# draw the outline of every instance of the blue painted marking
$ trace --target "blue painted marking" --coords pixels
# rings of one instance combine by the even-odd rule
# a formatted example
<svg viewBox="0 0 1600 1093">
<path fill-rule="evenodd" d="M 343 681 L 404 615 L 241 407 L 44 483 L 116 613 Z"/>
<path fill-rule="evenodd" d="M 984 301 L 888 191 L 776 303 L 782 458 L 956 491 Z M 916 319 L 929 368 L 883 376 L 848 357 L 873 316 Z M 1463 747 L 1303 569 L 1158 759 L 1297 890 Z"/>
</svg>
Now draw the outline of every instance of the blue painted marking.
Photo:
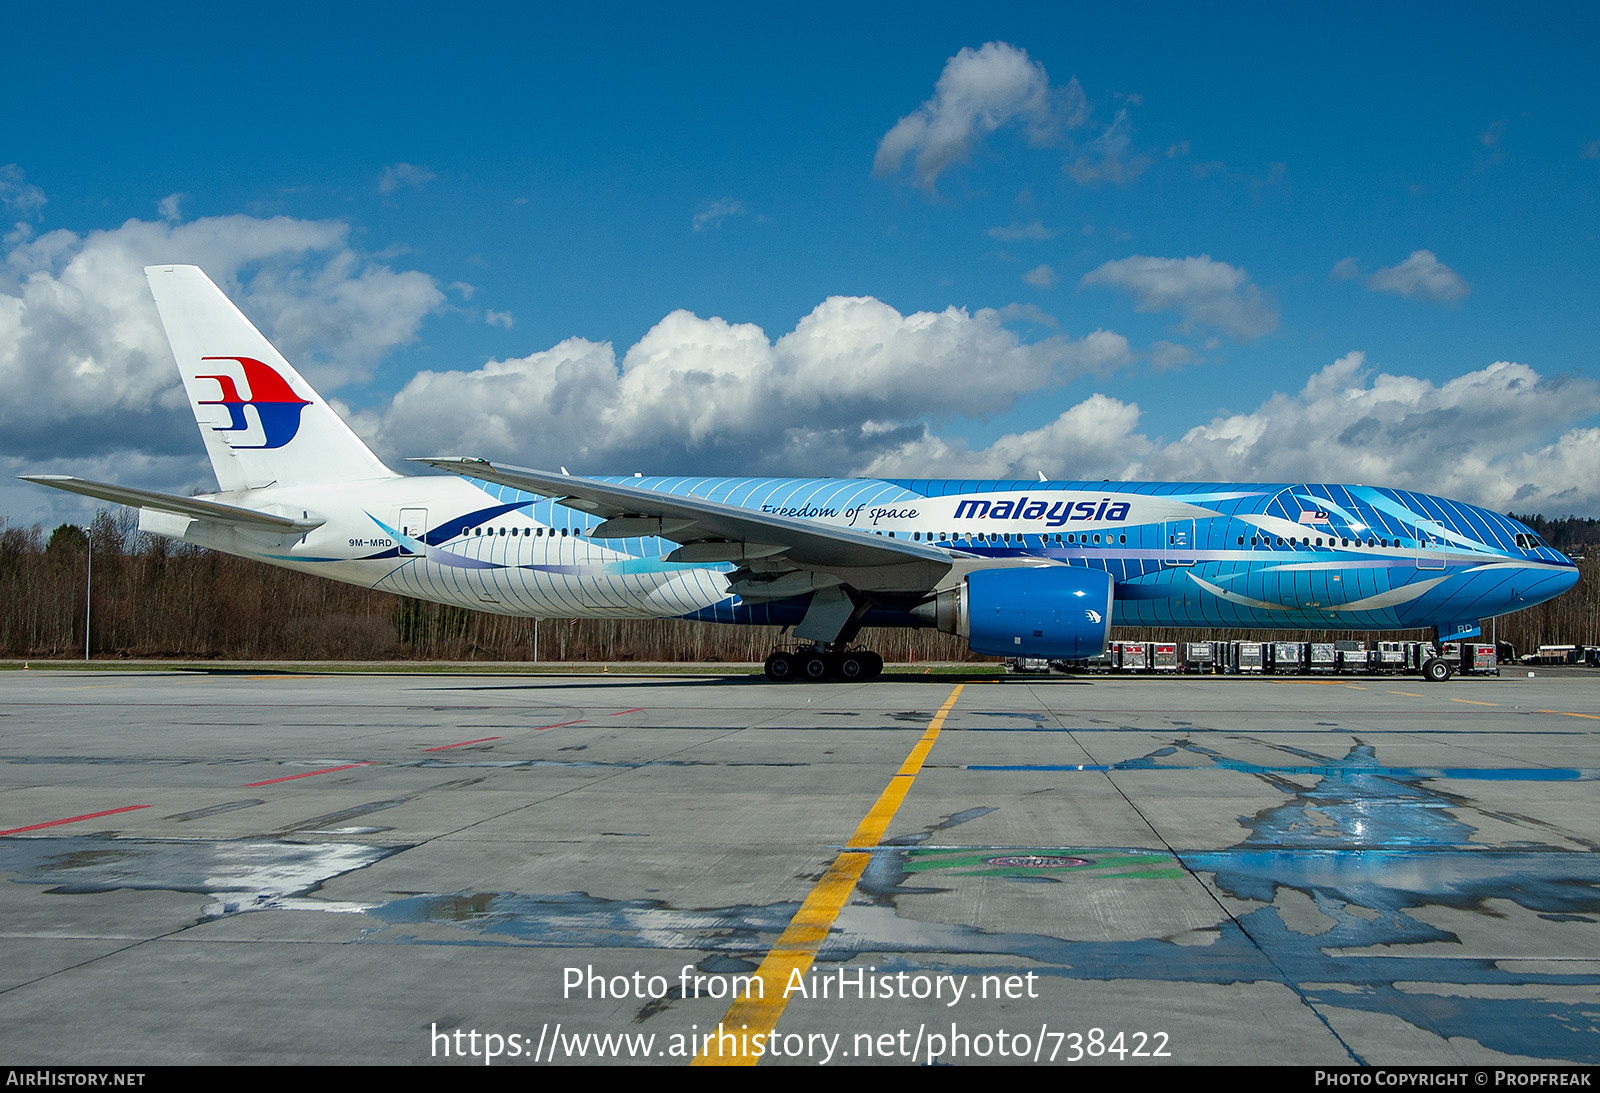
<svg viewBox="0 0 1600 1093">
<path fill-rule="evenodd" d="M 1439 778 L 1496 781 L 1600 781 L 1600 768 L 1461 768 L 1302 766 L 1268 766 L 1223 760 L 1210 764 L 1159 764 L 1143 760 L 1128 760 L 1110 765 L 1076 764 L 969 764 L 964 769 L 979 771 L 1080 771 L 1084 772 L 1229 770 L 1252 774 L 1313 775 L 1343 779 L 1374 776 L 1402 779 L 1435 779 Z M 993 728 L 965 728 L 961 731 L 1022 732 L 1069 732 L 1086 730 L 997 727 Z"/>
</svg>

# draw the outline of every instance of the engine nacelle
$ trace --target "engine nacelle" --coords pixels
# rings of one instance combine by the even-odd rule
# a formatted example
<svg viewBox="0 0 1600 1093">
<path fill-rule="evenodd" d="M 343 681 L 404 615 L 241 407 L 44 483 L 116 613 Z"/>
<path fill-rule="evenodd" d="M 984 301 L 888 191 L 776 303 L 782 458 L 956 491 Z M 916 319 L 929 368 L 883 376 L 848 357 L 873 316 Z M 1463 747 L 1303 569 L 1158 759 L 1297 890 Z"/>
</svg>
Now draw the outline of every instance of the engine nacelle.
<svg viewBox="0 0 1600 1093">
<path fill-rule="evenodd" d="M 972 651 L 989 655 L 1081 659 L 1102 653 L 1109 640 L 1114 582 L 1109 572 L 1084 567 L 1052 566 L 985 569 L 970 573 L 959 586 L 912 610 L 912 615 L 934 624 L 939 630 L 965 637 Z"/>
</svg>

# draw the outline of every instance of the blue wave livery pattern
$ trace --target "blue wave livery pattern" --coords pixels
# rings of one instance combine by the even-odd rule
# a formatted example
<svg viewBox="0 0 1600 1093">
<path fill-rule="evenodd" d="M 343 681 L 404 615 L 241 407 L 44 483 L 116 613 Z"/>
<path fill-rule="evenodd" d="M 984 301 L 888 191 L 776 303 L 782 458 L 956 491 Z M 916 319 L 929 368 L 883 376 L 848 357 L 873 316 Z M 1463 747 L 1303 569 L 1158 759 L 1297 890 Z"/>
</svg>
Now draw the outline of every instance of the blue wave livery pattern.
<svg viewBox="0 0 1600 1093">
<path fill-rule="evenodd" d="M 1469 636 L 1479 620 L 1547 599 L 1576 583 L 1576 568 L 1562 554 L 1534 540 L 1526 526 L 1494 512 L 1424 494 L 1354 485 L 1121 483 L 916 480 L 815 480 L 648 478 L 598 480 L 912 540 L 978 558 L 1076 566 L 1106 571 L 1114 580 L 1113 620 L 1117 625 L 1385 630 L 1438 626 L 1449 636 Z M 644 573 L 673 574 L 686 567 L 663 561 L 674 545 L 660 538 L 626 540 L 604 559 L 580 548 L 599 520 L 514 488 L 478 483 L 499 504 L 440 525 L 412 546 L 417 559 L 397 568 L 384 585 L 414 595 L 439 592 L 443 569 L 496 568 L 530 574 L 550 573 L 609 587 L 619 603 L 630 597 L 618 581 Z M 534 559 L 535 542 L 460 538 L 462 529 L 514 514 L 536 525 L 569 527 L 579 548 L 565 565 Z M 707 621 L 795 624 L 806 612 L 806 596 L 754 602 L 732 594 L 681 615 Z M 867 624 L 912 625 L 904 595 L 876 595 Z M 541 596 L 536 579 L 523 585 L 527 605 L 583 613 L 578 599 Z"/>
</svg>

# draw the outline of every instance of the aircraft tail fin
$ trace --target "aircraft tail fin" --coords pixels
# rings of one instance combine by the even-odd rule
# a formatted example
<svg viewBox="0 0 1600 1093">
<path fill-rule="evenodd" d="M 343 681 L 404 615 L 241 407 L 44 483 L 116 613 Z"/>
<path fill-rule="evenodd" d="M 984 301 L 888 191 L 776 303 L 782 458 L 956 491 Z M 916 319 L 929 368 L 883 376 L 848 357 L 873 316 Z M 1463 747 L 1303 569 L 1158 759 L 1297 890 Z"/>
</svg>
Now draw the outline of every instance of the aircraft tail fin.
<svg viewBox="0 0 1600 1093">
<path fill-rule="evenodd" d="M 255 488 L 395 477 L 274 347 L 197 266 L 148 266 L 145 272 L 221 489 L 225 492 Z"/>
</svg>

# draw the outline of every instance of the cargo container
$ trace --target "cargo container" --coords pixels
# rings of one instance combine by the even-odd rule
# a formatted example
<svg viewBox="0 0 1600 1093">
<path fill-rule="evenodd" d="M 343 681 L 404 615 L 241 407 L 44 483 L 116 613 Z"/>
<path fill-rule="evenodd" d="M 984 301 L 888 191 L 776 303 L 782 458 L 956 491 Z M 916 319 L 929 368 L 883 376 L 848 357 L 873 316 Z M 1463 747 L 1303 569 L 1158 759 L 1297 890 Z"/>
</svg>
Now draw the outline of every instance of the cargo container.
<svg viewBox="0 0 1600 1093">
<path fill-rule="evenodd" d="M 1386 673 L 1401 673 L 1418 669 L 1421 665 L 1416 659 L 1415 642 L 1383 641 L 1378 643 L 1373 666 L 1375 670 Z"/>
<path fill-rule="evenodd" d="M 1275 674 L 1300 674 L 1306 670 L 1307 647 L 1308 643 L 1298 642 L 1274 642 L 1270 644 L 1271 654 L 1270 670 Z"/>
<path fill-rule="evenodd" d="M 1235 671 L 1242 674 L 1262 674 L 1266 666 L 1266 644 L 1261 642 L 1247 642 L 1235 642 Z"/>
<path fill-rule="evenodd" d="M 1166 643 L 1158 642 L 1152 644 L 1152 649 L 1150 666 L 1153 671 L 1174 673 L 1178 671 L 1179 665 L 1178 647 L 1176 643 Z"/>
<path fill-rule="evenodd" d="M 1480 643 L 1467 643 L 1464 648 L 1464 656 L 1460 670 L 1464 673 L 1480 675 L 1500 675 L 1496 646 L 1492 644 Z"/>
<path fill-rule="evenodd" d="M 1357 674 L 1366 674 L 1371 671 L 1370 662 L 1371 652 L 1363 647 L 1355 649 L 1342 649 L 1338 650 L 1339 668 L 1340 673 Z"/>
<path fill-rule="evenodd" d="M 1205 641 L 1185 643 L 1183 647 L 1183 665 L 1188 672 L 1208 674 L 1221 670 L 1223 666 L 1219 663 L 1218 648 L 1226 643 Z"/>
</svg>

